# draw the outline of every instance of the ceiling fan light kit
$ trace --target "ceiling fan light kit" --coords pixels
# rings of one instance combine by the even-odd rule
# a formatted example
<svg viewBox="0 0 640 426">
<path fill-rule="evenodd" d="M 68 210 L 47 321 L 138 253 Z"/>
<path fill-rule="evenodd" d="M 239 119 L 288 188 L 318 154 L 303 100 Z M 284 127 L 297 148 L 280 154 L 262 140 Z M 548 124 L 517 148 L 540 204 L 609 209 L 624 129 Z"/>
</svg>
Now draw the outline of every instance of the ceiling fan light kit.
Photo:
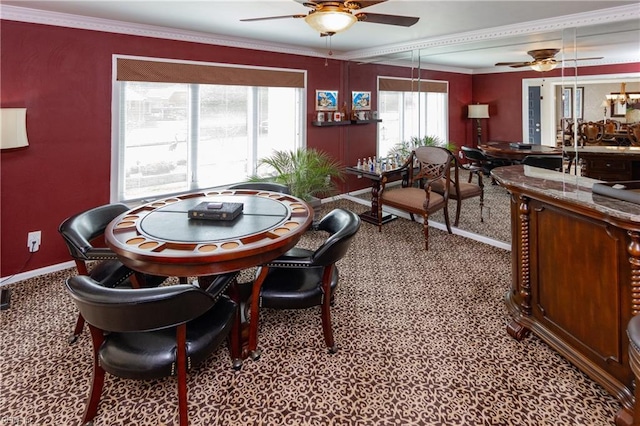
<svg viewBox="0 0 640 426">
<path fill-rule="evenodd" d="M 326 6 L 321 9 L 312 11 L 304 18 L 306 23 L 315 30 L 323 34 L 330 34 L 330 35 L 344 31 L 350 28 L 358 19 L 350 11 L 334 6 Z"/>
<path fill-rule="evenodd" d="M 534 71 L 543 72 L 549 71 L 555 69 L 557 66 L 557 62 L 554 60 L 543 60 L 545 61 L 541 61 L 531 64 L 530 66 Z"/>
</svg>

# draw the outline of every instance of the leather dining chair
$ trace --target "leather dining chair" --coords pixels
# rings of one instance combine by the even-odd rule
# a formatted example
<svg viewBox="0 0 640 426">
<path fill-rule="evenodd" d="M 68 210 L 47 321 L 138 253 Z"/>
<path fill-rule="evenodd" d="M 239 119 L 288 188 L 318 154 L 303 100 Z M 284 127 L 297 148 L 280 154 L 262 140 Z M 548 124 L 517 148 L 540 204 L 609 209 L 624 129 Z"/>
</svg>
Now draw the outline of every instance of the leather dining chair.
<svg viewBox="0 0 640 426">
<path fill-rule="evenodd" d="M 559 171 L 563 171 L 563 159 L 562 155 L 528 155 L 522 159 L 522 164 L 552 170 Z"/>
<path fill-rule="evenodd" d="M 105 287 L 131 287 L 135 285 L 131 281 L 134 271 L 122 264 L 102 240 L 107 225 L 115 218 L 130 209 L 125 204 L 107 204 L 90 209 L 67 218 L 60 225 L 58 230 L 65 242 L 71 256 L 74 260 L 79 275 L 87 275 Z M 69 339 L 69 343 L 74 343 L 81 333 L 84 325 L 83 317 L 79 314 L 73 334 Z M 144 279 L 143 286 L 157 286 L 164 281 L 166 277 L 142 276 Z"/>
<path fill-rule="evenodd" d="M 324 340 L 331 353 L 338 351 L 334 340 L 331 322 L 330 307 L 339 279 L 339 274 L 336 263 L 345 256 L 352 241 L 360 227 L 361 221 L 358 215 L 348 210 L 339 208 L 331 211 L 318 222 L 318 230 L 330 234 L 321 246 L 314 250 L 295 247 L 267 264 L 268 270 L 266 277 L 259 291 L 259 306 L 255 307 L 250 306 L 251 312 L 248 319 L 256 328 L 258 323 L 258 308 L 287 309 L 305 309 L 320 305 Z M 245 300 L 252 291 L 251 282 L 242 287 Z M 260 351 L 252 356 L 256 359 Z"/>
<path fill-rule="evenodd" d="M 634 146 L 640 146 L 640 123 L 637 123 L 633 124 L 629 124 L 627 127 L 628 137 L 631 145 Z"/>
<path fill-rule="evenodd" d="M 601 145 L 603 140 L 604 132 L 604 125 L 600 123 L 590 121 L 583 123 L 580 127 L 581 146 L 596 145 Z"/>
<path fill-rule="evenodd" d="M 482 151 L 480 149 L 466 146 L 462 146 L 461 149 L 465 162 L 459 165 L 463 169 L 469 171 L 468 183 L 471 183 L 473 174 L 484 174 L 485 177 L 490 177 L 491 172 L 494 168 L 512 164 L 507 160 L 503 160 L 490 158 Z M 493 178 L 491 183 L 494 183 Z"/>
<path fill-rule="evenodd" d="M 425 245 L 425 250 L 428 250 L 428 218 L 431 213 L 443 209 L 446 227 L 449 234 L 452 234 L 448 210 L 449 186 L 445 185 L 442 195 L 431 189 L 433 183 L 441 180 L 450 181 L 450 171 L 452 164 L 451 153 L 443 147 L 423 146 L 415 149 L 404 164 L 398 170 L 402 171 L 406 176 L 403 180 L 401 188 L 387 189 L 385 180 L 381 180 L 381 188 L 378 194 L 378 219 L 383 217 L 382 212 L 383 206 L 389 206 L 409 213 L 411 220 L 415 220 L 414 214 L 422 215 L 423 222 L 423 229 Z M 382 223 L 380 219 L 378 225 L 380 233 L 382 230 Z M 414 171 L 416 163 L 419 171 Z"/>
<path fill-rule="evenodd" d="M 470 173 L 470 178 L 474 173 L 477 177 L 479 183 L 465 182 L 461 182 L 459 175 L 459 168 L 461 167 L 457 159 L 453 153 L 450 152 L 453 175 L 452 177 L 450 173 L 448 198 L 456 200 L 457 205 L 454 226 L 458 226 L 460 218 L 462 204 L 462 200 L 478 197 L 480 210 L 479 209 L 480 222 L 483 222 L 484 192 L 484 186 L 481 172 Z M 442 195 L 445 195 L 444 184 L 444 180 L 432 182 L 432 190 Z"/>
<path fill-rule="evenodd" d="M 219 277 L 209 289 L 205 290 L 191 284 L 181 284 L 154 288 L 134 289 L 106 288 L 88 276 L 73 276 L 66 281 L 66 289 L 88 324 L 91 332 L 93 351 L 93 372 L 92 385 L 83 417 L 82 424 L 91 424 L 97 413 L 106 372 L 117 377 L 141 380 L 157 379 L 176 375 L 178 384 L 179 425 L 184 426 L 188 425 L 187 402 L 187 370 L 194 368 L 215 351 L 237 325 L 237 305 L 223 293 L 235 277 L 235 273 Z M 232 353 L 239 353 L 239 348 L 232 348 Z M 236 339 L 231 339 L 236 345 L 240 342 Z"/>
<path fill-rule="evenodd" d="M 245 189 L 252 190 L 271 191 L 280 193 L 285 194 L 290 194 L 290 188 L 286 185 L 275 182 L 243 182 L 241 183 L 235 184 L 228 187 L 227 189 Z"/>
</svg>

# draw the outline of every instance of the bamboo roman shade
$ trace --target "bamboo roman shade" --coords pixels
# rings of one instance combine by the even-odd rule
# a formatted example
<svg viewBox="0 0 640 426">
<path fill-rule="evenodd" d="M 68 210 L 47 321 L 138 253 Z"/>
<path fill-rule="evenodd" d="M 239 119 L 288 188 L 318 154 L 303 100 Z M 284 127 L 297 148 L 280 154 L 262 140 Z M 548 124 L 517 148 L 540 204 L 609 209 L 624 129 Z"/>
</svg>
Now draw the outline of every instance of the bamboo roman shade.
<svg viewBox="0 0 640 426">
<path fill-rule="evenodd" d="M 407 92 L 419 92 L 447 93 L 447 83 L 445 82 L 418 80 L 407 79 L 387 78 L 380 77 L 379 80 L 379 90 L 382 91 Z"/>
<path fill-rule="evenodd" d="M 305 73 L 301 71 L 294 71 L 258 68 L 244 68 L 244 67 L 157 61 L 125 58 L 118 58 L 116 80 L 121 81 L 133 81 L 179 83 L 230 85 L 272 87 L 287 87 L 304 88 Z"/>
</svg>

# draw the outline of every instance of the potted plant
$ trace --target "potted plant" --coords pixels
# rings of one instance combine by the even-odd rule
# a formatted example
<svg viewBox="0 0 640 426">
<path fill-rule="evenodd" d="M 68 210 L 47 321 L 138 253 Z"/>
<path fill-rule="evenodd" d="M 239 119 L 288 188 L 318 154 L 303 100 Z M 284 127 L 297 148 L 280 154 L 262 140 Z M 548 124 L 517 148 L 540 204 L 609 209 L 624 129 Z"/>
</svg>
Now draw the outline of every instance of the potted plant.
<svg viewBox="0 0 640 426">
<path fill-rule="evenodd" d="M 259 160 L 258 167 L 267 166 L 271 169 L 267 177 L 252 177 L 251 180 L 267 180 L 284 184 L 289 187 L 292 195 L 308 202 L 317 210 L 320 205 L 320 201 L 317 197 L 321 195 L 327 195 L 337 192 L 336 180 L 344 180 L 343 167 L 324 152 L 313 148 L 300 148 L 293 151 L 284 151 L 276 150 L 269 156 Z"/>
<path fill-rule="evenodd" d="M 393 146 L 388 155 L 395 158 L 397 154 L 401 160 L 406 159 L 415 148 L 423 146 L 437 146 L 445 148 L 451 151 L 455 150 L 457 147 L 453 144 L 449 142 L 445 142 L 436 136 L 428 135 L 421 138 L 417 137 L 411 137 L 409 141 L 402 141 Z"/>
</svg>

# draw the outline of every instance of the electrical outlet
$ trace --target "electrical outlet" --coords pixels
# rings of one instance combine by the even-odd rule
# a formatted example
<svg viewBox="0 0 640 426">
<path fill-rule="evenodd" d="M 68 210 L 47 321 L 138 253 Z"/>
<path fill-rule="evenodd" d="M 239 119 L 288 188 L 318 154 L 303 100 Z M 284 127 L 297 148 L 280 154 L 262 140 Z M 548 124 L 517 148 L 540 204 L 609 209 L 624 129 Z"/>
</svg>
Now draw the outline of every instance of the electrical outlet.
<svg viewBox="0 0 640 426">
<path fill-rule="evenodd" d="M 27 245 L 29 252 L 34 252 L 38 251 L 41 243 L 41 231 L 33 231 L 28 233 L 28 238 Z"/>
</svg>

